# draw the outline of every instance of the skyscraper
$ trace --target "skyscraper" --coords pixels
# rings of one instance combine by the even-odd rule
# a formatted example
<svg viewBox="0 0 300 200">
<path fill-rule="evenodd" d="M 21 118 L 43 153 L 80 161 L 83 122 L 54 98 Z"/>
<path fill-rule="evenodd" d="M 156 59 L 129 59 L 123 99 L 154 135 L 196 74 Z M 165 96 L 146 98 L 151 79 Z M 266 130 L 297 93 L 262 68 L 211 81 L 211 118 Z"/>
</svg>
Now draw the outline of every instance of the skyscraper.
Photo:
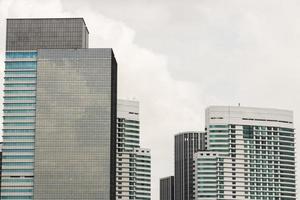
<svg viewBox="0 0 300 200">
<path fill-rule="evenodd" d="M 165 177 L 160 179 L 160 200 L 172 200 L 176 199 L 174 197 L 174 176 L 168 176 L 170 177 Z"/>
<path fill-rule="evenodd" d="M 295 159 L 295 135 L 293 123 L 293 112 L 286 110 L 260 108 L 221 106 L 213 106 L 206 109 L 206 124 L 208 143 L 208 151 L 203 151 L 196 153 L 194 157 L 195 165 L 195 195 L 196 199 L 222 199 L 226 200 L 239 199 L 261 199 L 296 200 Z"/>
<path fill-rule="evenodd" d="M 139 103 L 136 101 L 128 100 L 124 100 L 118 99 L 118 109 L 117 114 L 118 118 L 117 127 L 117 164 L 116 169 L 117 173 L 116 178 L 116 193 L 117 199 L 127 200 L 128 199 L 138 199 L 151 200 L 151 160 L 150 149 L 140 148 L 140 133 L 139 110 Z"/>
<path fill-rule="evenodd" d="M 193 200 L 193 157 L 194 153 L 201 150 L 205 150 L 205 132 L 184 132 L 176 135 L 175 136 L 175 192 L 175 200 Z"/>
<path fill-rule="evenodd" d="M 7 19 L 7 27 L 4 104 L 3 141 L 3 160 L 2 187 L 1 199 L 103 199 L 115 199 L 115 168 L 117 81 L 117 64 L 111 49 L 88 49 L 88 32 L 83 18 L 63 18 L 61 19 Z"/>
<path fill-rule="evenodd" d="M 0 177 L 1 177 L 2 171 L 2 142 L 0 142 Z M 0 179 L 0 198 L 1 196 L 1 178 Z"/>
</svg>

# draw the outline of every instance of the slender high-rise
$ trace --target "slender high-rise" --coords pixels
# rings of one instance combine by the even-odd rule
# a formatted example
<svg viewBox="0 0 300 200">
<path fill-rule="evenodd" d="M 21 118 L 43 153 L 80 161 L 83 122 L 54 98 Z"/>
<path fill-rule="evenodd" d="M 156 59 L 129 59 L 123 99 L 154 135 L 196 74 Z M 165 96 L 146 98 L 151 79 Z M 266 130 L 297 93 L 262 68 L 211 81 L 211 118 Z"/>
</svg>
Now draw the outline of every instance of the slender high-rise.
<svg viewBox="0 0 300 200">
<path fill-rule="evenodd" d="M 88 49 L 88 31 L 82 18 L 47 18 L 43 19 L 7 19 L 7 25 L 4 94 L 3 149 L 1 199 L 17 199 L 56 200 L 93 199 L 102 200 L 115 199 L 115 169 L 117 86 L 117 64 L 111 49 Z"/>
<path fill-rule="evenodd" d="M 172 200 L 176 199 L 174 197 L 175 192 L 174 194 L 174 176 L 170 176 L 162 178 L 160 180 L 160 200 Z"/>
<path fill-rule="evenodd" d="M 117 144 L 116 149 L 117 153 L 116 178 L 116 195 L 117 199 L 123 200 L 136 199 L 151 200 L 151 158 L 150 149 L 140 148 L 140 132 L 139 109 L 139 102 L 131 100 L 126 100 L 118 99 L 117 124 Z"/>
<path fill-rule="evenodd" d="M 206 109 L 206 118 L 207 140 L 208 144 L 207 151 L 203 151 L 197 152 L 194 156 L 195 169 L 194 173 L 195 186 L 195 199 L 200 200 L 220 200 L 249 199 L 296 200 L 295 148 L 295 135 L 292 111 L 276 109 L 244 107 L 224 106 L 213 106 Z"/>
<path fill-rule="evenodd" d="M 185 132 L 175 135 L 175 177 L 174 175 L 175 181 L 175 200 L 193 200 L 193 157 L 194 153 L 201 150 L 205 150 L 205 132 L 201 132 L 195 131 L 197 132 Z"/>
<path fill-rule="evenodd" d="M 2 142 L 0 142 L 0 177 L 1 177 L 2 171 Z M 1 196 L 1 178 L 0 179 L 0 198 Z"/>
</svg>

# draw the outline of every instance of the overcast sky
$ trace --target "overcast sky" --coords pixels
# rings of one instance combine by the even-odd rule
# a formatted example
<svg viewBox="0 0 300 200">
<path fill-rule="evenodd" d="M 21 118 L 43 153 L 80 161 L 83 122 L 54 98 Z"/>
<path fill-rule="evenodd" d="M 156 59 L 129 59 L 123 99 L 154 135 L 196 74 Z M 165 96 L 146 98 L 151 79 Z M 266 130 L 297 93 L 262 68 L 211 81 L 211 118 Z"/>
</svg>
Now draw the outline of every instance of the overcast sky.
<svg viewBox="0 0 300 200">
<path fill-rule="evenodd" d="M 114 49 L 119 66 L 119 98 L 136 99 L 140 101 L 142 146 L 152 148 L 152 200 L 159 200 L 159 178 L 173 174 L 173 138 L 176 133 L 189 130 L 204 130 L 204 109 L 210 105 L 235 105 L 278 108 L 294 110 L 296 130 L 300 130 L 300 1 L 296 0 L 162 0 L 26 0 L 0 0 L 0 61 L 4 67 L 3 61 L 5 45 L 5 19 L 15 17 L 84 17 L 90 32 L 90 47 L 110 47 Z"/>
</svg>

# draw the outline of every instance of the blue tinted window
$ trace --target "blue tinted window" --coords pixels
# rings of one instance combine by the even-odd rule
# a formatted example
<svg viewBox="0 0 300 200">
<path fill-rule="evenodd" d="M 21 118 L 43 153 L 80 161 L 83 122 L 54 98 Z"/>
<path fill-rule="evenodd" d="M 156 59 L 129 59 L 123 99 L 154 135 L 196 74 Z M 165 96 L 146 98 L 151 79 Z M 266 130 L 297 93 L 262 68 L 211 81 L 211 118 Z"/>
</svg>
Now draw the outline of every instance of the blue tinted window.
<svg viewBox="0 0 300 200">
<path fill-rule="evenodd" d="M 5 142 L 4 141 L 3 146 L 32 146 L 35 144 L 32 142 Z"/>
<path fill-rule="evenodd" d="M 33 166 L 33 163 L 31 162 L 2 162 L 2 166 Z"/>
<path fill-rule="evenodd" d="M 28 75 L 36 75 L 36 71 L 6 71 L 5 74 L 8 75 L 25 75 L 23 74 Z"/>
<path fill-rule="evenodd" d="M 6 77 L 3 79 L 11 81 L 21 81 L 28 80 L 33 81 L 31 80 L 36 80 L 36 78 L 34 77 Z"/>
<path fill-rule="evenodd" d="M 33 96 L 14 96 L 10 97 L 4 97 L 5 100 L 35 100 L 35 97 Z M 25 84 L 28 85 L 30 84 Z M 15 85 L 17 85 L 16 83 Z"/>
<path fill-rule="evenodd" d="M 10 84 L 4 84 L 6 88 L 7 87 L 33 87 L 37 84 L 33 83 L 26 83 L 28 84 L 20 83 L 12 83 L 14 84 L 8 83 Z"/>
<path fill-rule="evenodd" d="M 33 129 L 3 129 L 3 132 L 6 133 L 33 133 L 36 131 Z"/>
<path fill-rule="evenodd" d="M 5 155 L 7 156 L 2 156 L 3 159 L 33 159 L 33 155 Z"/>
<path fill-rule="evenodd" d="M 11 109 L 6 109 L 5 108 L 4 113 L 26 113 L 35 112 L 35 110 L 33 109 L 17 109 L 9 110 Z"/>
<path fill-rule="evenodd" d="M 3 136 L 3 139 L 34 139 L 34 136 Z"/>
<path fill-rule="evenodd" d="M 4 103 L 5 108 L 7 106 L 12 107 L 16 107 L 31 106 L 35 106 L 35 103 Z"/>
<path fill-rule="evenodd" d="M 4 94 L 32 94 L 32 96 L 35 92 L 35 90 L 4 90 Z"/>
<path fill-rule="evenodd" d="M 13 182 L 33 182 L 33 179 L 25 178 L 20 178 L 22 179 L 18 178 L 14 178 L 12 179 L 2 179 L 2 182 L 12 183 Z"/>
<path fill-rule="evenodd" d="M 36 69 L 37 63 L 35 62 L 6 62 L 5 67 L 5 69 Z"/>
<path fill-rule="evenodd" d="M 35 103 L 4 103 L 4 106 L 16 107 L 27 106 L 35 106 Z"/>
<path fill-rule="evenodd" d="M 4 123 L 3 124 L 3 125 L 10 126 L 32 126 L 36 123 L 30 122 L 6 122 Z"/>
<path fill-rule="evenodd" d="M 9 193 L 22 192 L 20 193 L 27 192 L 31 192 L 34 190 L 32 189 L 1 189 L 2 194 L 4 192 Z"/>
<path fill-rule="evenodd" d="M 1 199 L 6 200 L 23 200 L 32 199 L 32 196 L 2 196 Z"/>
<path fill-rule="evenodd" d="M 1 151 L 6 152 L 34 152 L 34 150 L 32 149 L 4 149 Z"/>
<path fill-rule="evenodd" d="M 33 119 L 36 117 L 32 116 L 4 116 L 3 118 L 7 120 L 11 120 L 18 119 L 16 120 L 27 119 Z"/>
<path fill-rule="evenodd" d="M 6 52 L 6 58 L 36 58 L 37 56 L 37 52 Z"/>
</svg>

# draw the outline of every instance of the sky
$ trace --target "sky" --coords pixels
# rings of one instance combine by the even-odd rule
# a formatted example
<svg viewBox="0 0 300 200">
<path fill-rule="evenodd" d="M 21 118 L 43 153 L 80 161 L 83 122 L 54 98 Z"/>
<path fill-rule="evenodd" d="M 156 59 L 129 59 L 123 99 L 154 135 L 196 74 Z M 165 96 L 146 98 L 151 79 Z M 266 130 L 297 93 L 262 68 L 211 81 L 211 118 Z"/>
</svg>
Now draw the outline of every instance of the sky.
<svg viewBox="0 0 300 200">
<path fill-rule="evenodd" d="M 159 200 L 159 178 L 173 174 L 174 162 L 174 134 L 184 131 L 200 131 L 204 129 L 204 109 L 211 105 L 235 105 L 286 109 L 294 111 L 296 133 L 300 128 L 300 0 L 184 0 L 50 0 L 0 0 L 0 52 L 1 74 L 3 78 L 5 39 L 5 28 L 6 18 L 20 17 L 84 17 L 90 33 L 90 47 L 113 47 L 118 63 L 118 98 L 133 99 L 140 101 L 141 129 L 141 145 L 152 149 L 152 200 Z M 299 137 L 297 137 L 298 144 L 296 148 L 299 149 Z"/>
</svg>

